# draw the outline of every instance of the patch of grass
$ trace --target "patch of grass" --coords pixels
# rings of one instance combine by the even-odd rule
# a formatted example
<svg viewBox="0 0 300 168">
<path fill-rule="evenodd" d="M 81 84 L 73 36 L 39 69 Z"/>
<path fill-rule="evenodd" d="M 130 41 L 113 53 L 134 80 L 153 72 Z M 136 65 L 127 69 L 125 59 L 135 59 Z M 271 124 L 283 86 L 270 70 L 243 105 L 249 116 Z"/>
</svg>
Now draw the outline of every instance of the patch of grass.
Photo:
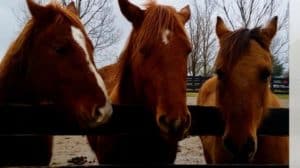
<svg viewBox="0 0 300 168">
<path fill-rule="evenodd" d="M 275 94 L 281 99 L 289 99 L 289 95 L 287 94 Z M 198 93 L 196 92 L 187 92 L 186 95 L 188 97 L 197 97 Z"/>
<path fill-rule="evenodd" d="M 186 93 L 187 97 L 197 97 L 198 93 L 196 92 L 188 92 Z"/>
<path fill-rule="evenodd" d="M 287 94 L 276 94 L 276 96 L 277 96 L 281 99 L 289 99 L 289 95 Z"/>
</svg>

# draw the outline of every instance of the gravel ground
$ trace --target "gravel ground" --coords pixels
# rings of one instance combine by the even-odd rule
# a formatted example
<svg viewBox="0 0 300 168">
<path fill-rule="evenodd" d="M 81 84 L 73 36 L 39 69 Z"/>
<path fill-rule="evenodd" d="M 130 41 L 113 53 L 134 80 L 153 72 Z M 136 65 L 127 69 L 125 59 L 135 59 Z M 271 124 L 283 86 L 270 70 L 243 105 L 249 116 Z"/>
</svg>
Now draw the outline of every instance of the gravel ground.
<svg viewBox="0 0 300 168">
<path fill-rule="evenodd" d="M 99 164 L 98 163 L 95 155 L 92 151 L 87 141 L 86 136 L 55 136 L 54 139 L 54 143 L 52 160 L 50 164 L 52 166 L 68 166 L 81 165 L 85 165 L 90 166 Z"/>
<path fill-rule="evenodd" d="M 87 140 L 85 136 L 54 136 L 54 148 L 52 160 L 50 166 L 56 167 L 65 166 L 77 166 L 79 165 L 90 166 L 99 165 L 95 155 L 88 144 Z M 189 137 L 179 142 L 179 151 L 176 158 L 175 164 L 203 164 L 205 163 L 202 150 L 201 149 L 201 140 L 197 137 Z"/>
<path fill-rule="evenodd" d="M 197 136 L 191 136 L 179 142 L 179 151 L 176 158 L 175 164 L 204 164 L 206 163 L 204 158 L 201 141 L 199 137 Z"/>
</svg>

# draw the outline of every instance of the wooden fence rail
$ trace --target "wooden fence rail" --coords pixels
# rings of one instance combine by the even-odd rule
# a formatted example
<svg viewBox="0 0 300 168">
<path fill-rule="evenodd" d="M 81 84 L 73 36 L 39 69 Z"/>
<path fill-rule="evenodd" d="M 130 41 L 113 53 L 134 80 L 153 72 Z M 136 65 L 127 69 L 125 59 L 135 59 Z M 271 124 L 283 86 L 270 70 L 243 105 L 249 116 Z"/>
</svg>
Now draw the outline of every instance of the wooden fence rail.
<svg viewBox="0 0 300 168">
<path fill-rule="evenodd" d="M 149 135 L 149 132 L 157 129 L 150 113 L 144 107 L 138 106 L 113 105 L 113 115 L 109 123 L 94 129 L 82 129 L 72 121 L 66 122 L 66 113 L 62 111 L 57 107 L 53 105 L 38 106 L 14 105 L 0 105 L 1 116 L 0 121 L 0 136 L 13 135 L 29 136 L 34 135 L 104 135 L 120 133 L 132 134 Z M 223 125 L 222 118 L 217 108 L 212 107 L 188 106 L 192 116 L 192 123 L 190 131 L 190 135 L 221 135 L 223 131 Z M 266 118 L 258 132 L 261 136 L 265 135 L 280 136 L 285 136 L 289 135 L 289 109 L 279 108 L 281 109 L 270 109 L 270 114 L 268 118 Z M 288 168 L 290 165 L 279 165 L 271 164 L 263 165 L 237 164 L 233 165 L 152 165 L 156 167 L 198 167 L 207 168 L 232 167 L 243 168 L 250 167 L 277 168 Z M 147 165 L 101 165 L 101 167 L 138 167 L 145 166 Z"/>
<path fill-rule="evenodd" d="M 113 115 L 109 123 L 93 129 L 86 128 L 86 129 L 79 128 L 79 126 L 73 121 L 66 122 L 66 118 L 68 118 L 63 111 L 53 105 L 39 106 L 26 106 L 2 105 L 0 108 L 1 113 L 0 124 L 0 135 L 14 135 L 18 134 L 25 135 L 35 135 L 39 134 L 58 135 L 82 135 L 127 133 L 130 134 L 145 134 L 157 129 L 151 113 L 141 106 L 113 105 Z M 217 108 L 213 107 L 189 106 L 192 117 L 192 123 L 190 131 L 190 135 L 222 135 L 224 127 L 223 126 L 222 117 Z M 289 109 L 280 108 L 278 109 L 270 109 L 270 113 L 269 117 L 265 119 L 261 127 L 258 132 L 261 135 L 267 135 L 280 136 L 289 134 Z"/>
</svg>

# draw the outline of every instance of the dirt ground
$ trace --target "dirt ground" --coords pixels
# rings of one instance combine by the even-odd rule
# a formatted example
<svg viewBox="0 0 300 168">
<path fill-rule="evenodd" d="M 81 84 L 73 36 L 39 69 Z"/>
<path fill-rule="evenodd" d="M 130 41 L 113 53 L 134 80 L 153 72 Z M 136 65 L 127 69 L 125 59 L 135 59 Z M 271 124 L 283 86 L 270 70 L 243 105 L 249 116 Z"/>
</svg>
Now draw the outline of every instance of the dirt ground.
<svg viewBox="0 0 300 168">
<path fill-rule="evenodd" d="M 95 155 L 92 151 L 87 141 L 86 136 L 55 136 L 54 139 L 53 155 L 52 158 L 50 165 L 55 167 L 80 165 L 97 165 L 98 163 Z M 73 161 L 77 159 L 79 160 L 77 161 Z"/>
<path fill-rule="evenodd" d="M 67 166 L 79 166 L 77 165 L 91 166 L 98 165 L 98 163 L 95 155 L 92 151 L 87 141 L 86 136 L 54 136 L 54 148 L 52 160 L 50 166 L 56 167 Z M 197 137 L 189 137 L 179 142 L 179 151 L 176 158 L 175 164 L 204 164 L 205 162 L 201 148 L 201 140 Z"/>
</svg>

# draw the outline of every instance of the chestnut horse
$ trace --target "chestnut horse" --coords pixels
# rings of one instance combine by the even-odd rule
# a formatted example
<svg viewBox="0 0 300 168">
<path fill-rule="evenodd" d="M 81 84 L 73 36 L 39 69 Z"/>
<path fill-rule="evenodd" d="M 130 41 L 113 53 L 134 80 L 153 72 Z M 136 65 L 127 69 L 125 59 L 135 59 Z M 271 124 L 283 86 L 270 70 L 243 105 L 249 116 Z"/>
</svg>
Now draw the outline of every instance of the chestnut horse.
<svg viewBox="0 0 300 168">
<path fill-rule="evenodd" d="M 146 136 L 130 135 L 123 135 L 88 137 L 90 143 L 97 156 L 99 163 L 111 164 L 112 163 L 171 163 L 175 160 L 177 149 L 177 141 L 183 138 L 190 126 L 190 115 L 186 103 L 186 86 L 187 64 L 187 57 L 191 50 L 191 44 L 184 27 L 185 23 L 190 19 L 190 10 L 188 5 L 177 12 L 173 7 L 160 5 L 152 1 L 147 4 L 147 8 L 143 10 L 125 0 L 118 0 L 122 14 L 132 23 L 133 27 L 127 46 L 116 63 L 105 67 L 99 71 L 104 80 L 109 92 L 111 99 L 114 104 L 127 104 L 142 105 L 149 110 L 150 118 L 152 117 L 158 132 L 152 133 L 144 133 Z"/>
<path fill-rule="evenodd" d="M 232 31 L 227 28 L 222 19 L 218 16 L 216 27 L 216 32 L 219 39 L 220 48 L 216 59 L 215 66 L 217 75 L 205 82 L 199 91 L 197 104 L 207 106 L 217 106 L 222 114 L 225 122 L 225 130 L 223 136 L 201 136 L 205 156 L 207 163 L 253 163 L 262 164 L 281 163 L 288 164 L 288 137 L 257 136 L 257 131 L 262 121 L 268 114 L 268 108 L 273 107 L 280 107 L 279 100 L 272 92 L 269 86 L 271 77 L 272 63 L 270 49 L 271 42 L 277 31 L 277 17 L 275 17 L 264 27 L 257 27 L 251 30 L 243 28 L 235 31 Z"/>
<path fill-rule="evenodd" d="M 67 120 L 74 120 L 82 127 L 94 127 L 98 125 L 106 123 L 112 114 L 112 108 L 102 79 L 96 70 L 93 58 L 93 46 L 85 31 L 83 26 L 77 14 L 74 3 L 70 3 L 66 8 L 56 3 L 51 3 L 46 6 L 41 6 L 35 3 L 31 0 L 27 0 L 27 4 L 32 17 L 26 24 L 23 30 L 9 48 L 0 65 L 0 104 L 24 104 L 37 105 L 47 103 L 53 103 L 66 112 Z M 49 164 L 51 158 L 52 144 L 53 136 L 32 136 L 28 137 L 18 136 L 1 136 L 0 141 L 0 165 L 45 165 Z"/>
</svg>

